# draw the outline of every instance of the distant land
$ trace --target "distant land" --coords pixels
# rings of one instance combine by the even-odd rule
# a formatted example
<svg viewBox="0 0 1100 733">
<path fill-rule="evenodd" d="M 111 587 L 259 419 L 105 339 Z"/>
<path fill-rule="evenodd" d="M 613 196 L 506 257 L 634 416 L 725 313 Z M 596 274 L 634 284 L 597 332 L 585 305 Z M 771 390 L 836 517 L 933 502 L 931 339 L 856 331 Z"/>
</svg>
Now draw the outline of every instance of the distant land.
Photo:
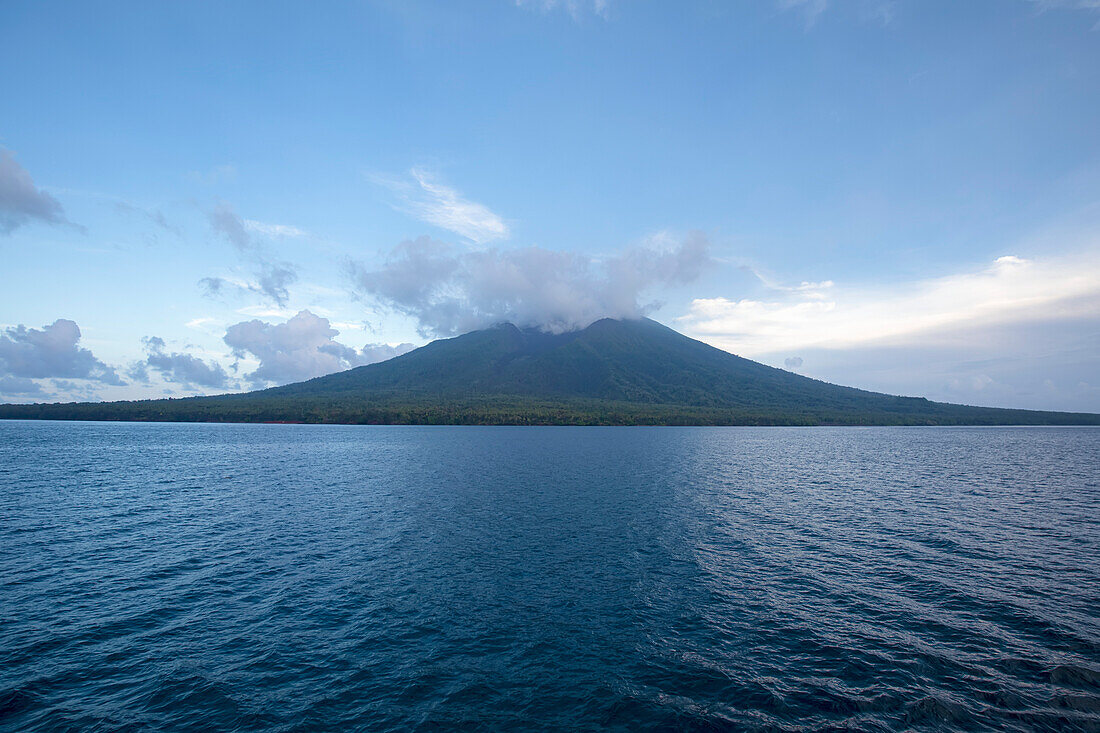
<svg viewBox="0 0 1100 733">
<path fill-rule="evenodd" d="M 651 320 L 600 320 L 576 332 L 553 334 L 504 324 L 431 343 L 394 359 L 302 382 L 248 393 L 189 398 L 115 402 L 0 405 L 0 419 L 215 422 L 271 422 L 367 424 L 612 425 L 1100 425 L 1100 415 L 965 406 L 883 394 L 830 384 L 744 359 L 685 336 Z"/>
</svg>

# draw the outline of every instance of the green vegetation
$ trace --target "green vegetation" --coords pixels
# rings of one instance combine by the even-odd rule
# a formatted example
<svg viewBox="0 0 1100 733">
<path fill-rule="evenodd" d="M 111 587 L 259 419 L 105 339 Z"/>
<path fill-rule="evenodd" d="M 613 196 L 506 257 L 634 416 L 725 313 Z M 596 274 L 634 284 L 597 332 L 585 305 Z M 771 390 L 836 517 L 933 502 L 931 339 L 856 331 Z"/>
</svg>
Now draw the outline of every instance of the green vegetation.
<svg viewBox="0 0 1100 733">
<path fill-rule="evenodd" d="M 828 384 L 728 354 L 650 321 L 602 320 L 581 331 L 555 336 L 506 324 L 437 342 L 389 361 L 299 383 L 245 394 L 126 402 L 19 405 L 0 405 L 0 418 L 210 422 L 275 422 L 389 424 L 616 425 L 915 425 L 1100 424 L 1100 415 L 970 407 L 881 394 Z"/>
</svg>

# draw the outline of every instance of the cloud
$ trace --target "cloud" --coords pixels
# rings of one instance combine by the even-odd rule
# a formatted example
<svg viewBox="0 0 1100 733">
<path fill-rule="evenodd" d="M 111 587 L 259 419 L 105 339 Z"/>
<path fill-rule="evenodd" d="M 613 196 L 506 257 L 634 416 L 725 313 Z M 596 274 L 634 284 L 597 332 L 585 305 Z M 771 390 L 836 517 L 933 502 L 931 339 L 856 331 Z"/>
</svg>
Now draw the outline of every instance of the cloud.
<svg viewBox="0 0 1100 733">
<path fill-rule="evenodd" d="M 255 317 L 273 317 L 277 318 L 288 319 L 294 316 L 295 312 L 289 309 L 258 305 L 254 305 L 240 308 L 236 312 L 243 315 Z"/>
<path fill-rule="evenodd" d="M 1100 11 L 1100 0 L 1027 0 L 1037 6 L 1043 11 L 1058 8 L 1062 8 L 1091 11 Z"/>
<path fill-rule="evenodd" d="M 290 225 L 266 223 L 247 219 L 243 219 L 243 225 L 246 230 L 257 233 L 263 236 L 278 238 L 297 238 L 307 236 L 308 232 L 299 228 Z"/>
<path fill-rule="evenodd" d="M 1100 9 L 1100 0 L 1027 0 L 1037 7 L 1039 13 L 1044 13 L 1051 10 L 1062 9 L 1081 11 L 1095 15 Z M 1097 21 L 1092 27 L 1093 31 L 1100 30 L 1100 21 Z"/>
<path fill-rule="evenodd" d="M 376 344 L 366 344 L 359 351 L 346 347 L 346 351 L 341 351 L 341 358 L 351 366 L 362 366 L 382 362 L 411 351 L 418 347 L 408 342 L 394 345 L 384 343 Z"/>
<path fill-rule="evenodd" d="M 82 333 L 76 323 L 67 319 L 60 319 L 40 329 L 27 328 L 23 325 L 6 329 L 0 337 L 0 376 L 34 379 L 58 377 L 85 379 L 112 385 L 125 385 L 114 369 L 98 359 L 88 349 L 77 346 Z"/>
<path fill-rule="evenodd" d="M 1030 260 L 1011 255 L 998 258 L 989 267 L 976 271 L 926 280 L 892 288 L 866 290 L 833 288 L 826 298 L 814 291 L 808 296 L 795 292 L 776 300 L 731 299 L 720 297 L 693 300 L 689 313 L 678 320 L 688 333 L 734 353 L 750 355 L 814 348 L 842 349 L 873 344 L 927 343 L 935 333 L 954 328 L 1100 314 L 1100 250 L 1070 257 Z"/>
<path fill-rule="evenodd" d="M 198 284 L 204 296 L 216 298 L 231 292 L 244 293 L 254 293 L 263 295 L 279 308 L 285 308 L 289 300 L 289 286 L 297 281 L 297 270 L 291 263 L 267 262 L 259 261 L 259 269 L 255 274 L 255 280 L 250 281 L 220 277 L 207 277 L 199 279 Z"/>
<path fill-rule="evenodd" d="M 874 22 L 886 27 L 892 23 L 898 11 L 898 0 L 860 0 L 856 9 L 856 17 L 863 22 Z M 780 10 L 795 12 L 802 15 L 807 29 L 813 27 L 823 14 L 835 4 L 832 0 L 772 0 Z M 1100 11 L 1100 0 L 1023 0 L 1037 8 L 1040 13 L 1056 9 L 1064 9 L 1086 11 Z M 546 0 L 540 4 L 553 3 L 553 0 Z M 522 0 L 517 0 L 517 4 L 527 4 Z M 855 3 L 849 2 L 849 6 Z"/>
<path fill-rule="evenodd" d="M 8 376 L 0 376 L 0 395 L 43 395 L 44 393 L 40 384 L 32 379 Z"/>
<path fill-rule="evenodd" d="M 776 3 L 781 10 L 788 11 L 796 11 L 802 15 L 807 27 L 813 26 L 821 15 L 825 12 L 828 7 L 828 0 L 776 0 Z"/>
<path fill-rule="evenodd" d="M 741 269 L 747 270 L 766 287 L 772 290 L 801 295 L 805 298 L 820 300 L 826 298 L 829 291 L 835 284 L 831 279 L 817 282 L 803 281 L 796 285 L 787 285 L 765 273 L 761 270 L 751 265 L 740 265 Z"/>
<path fill-rule="evenodd" d="M 240 290 L 262 294 L 280 307 L 284 307 L 289 299 L 289 286 L 297 280 L 297 269 L 292 263 L 272 261 L 253 238 L 250 232 L 274 236 L 298 236 L 305 233 L 301 230 L 283 225 L 271 225 L 242 219 L 228 203 L 220 202 L 207 214 L 211 227 L 250 259 L 258 269 L 255 274 L 256 280 L 252 282 L 236 282 L 220 277 L 208 277 L 200 279 L 199 284 L 206 296 L 215 297 L 224 293 L 227 285 L 234 285 Z"/>
<path fill-rule="evenodd" d="M 124 200 L 115 200 L 115 208 L 119 213 L 137 215 L 166 230 L 179 235 L 180 230 L 169 223 L 163 212 L 158 209 L 148 209 Z"/>
<path fill-rule="evenodd" d="M 532 247 L 510 250 L 467 251 L 424 237 L 398 244 L 380 270 L 369 270 L 353 264 L 351 269 L 358 291 L 418 320 L 421 334 L 453 335 L 503 321 L 560 332 L 581 328 L 602 317 L 637 318 L 658 306 L 654 303 L 640 304 L 640 298 L 655 287 L 682 285 L 695 280 L 710 260 L 705 236 L 695 231 L 673 248 L 636 247 L 601 261 L 582 254 Z"/>
<path fill-rule="evenodd" d="M 376 176 L 373 180 L 394 192 L 401 199 L 395 207 L 417 218 L 463 237 L 475 243 L 480 244 L 507 238 L 511 232 L 503 219 L 484 205 L 465 199 L 458 191 L 439 182 L 434 174 L 422 168 L 413 168 L 410 172 L 410 180 L 380 177 Z"/>
<path fill-rule="evenodd" d="M 208 214 L 208 219 L 213 230 L 223 236 L 241 251 L 248 250 L 253 244 L 252 239 L 243 221 L 236 213 L 232 206 L 224 202 L 219 202 Z"/>
<path fill-rule="evenodd" d="M 575 20 L 580 18 L 583 13 L 589 10 L 596 15 L 606 18 L 609 10 L 609 0 L 515 0 L 517 7 L 533 8 L 545 13 L 558 9 L 562 9 L 569 13 Z"/>
<path fill-rule="evenodd" d="M 876 23 L 883 26 L 887 26 L 892 23 L 897 13 L 898 7 L 897 0 L 848 0 L 846 4 L 850 7 L 854 6 L 854 15 L 860 22 L 869 23 Z M 775 5 L 782 11 L 790 11 L 801 15 L 807 29 L 812 28 L 832 4 L 831 0 L 774 0 Z"/>
<path fill-rule="evenodd" d="M 86 382 L 80 383 L 62 379 L 52 379 L 52 386 L 55 391 L 50 398 L 57 401 L 69 400 L 74 401 L 94 401 L 100 399 L 100 389 L 95 385 Z"/>
<path fill-rule="evenodd" d="M 221 295 L 224 289 L 230 282 L 224 278 L 218 277 L 205 277 L 197 281 L 205 296 L 209 297 L 216 297 Z"/>
<path fill-rule="evenodd" d="M 804 361 L 801 357 L 789 357 L 784 360 L 785 366 L 789 369 L 797 369 L 803 365 Z"/>
<path fill-rule="evenodd" d="M 257 283 L 258 291 L 266 296 L 279 307 L 285 307 L 289 299 L 288 286 L 297 280 L 296 269 L 288 263 L 269 263 L 262 264 Z"/>
<path fill-rule="evenodd" d="M 865 22 L 875 22 L 885 27 L 892 23 L 898 11 L 898 4 L 897 0 L 863 0 L 859 13 L 861 20 Z"/>
<path fill-rule="evenodd" d="M 166 344 L 161 337 L 144 337 L 142 341 L 148 353 L 147 358 L 131 368 L 130 376 L 141 381 L 147 381 L 147 369 L 153 369 L 159 372 L 166 381 L 178 383 L 190 388 L 198 387 L 224 389 L 230 386 L 229 376 L 223 367 L 215 362 L 207 362 L 186 353 L 174 352 L 169 353 L 165 351 Z"/>
<path fill-rule="evenodd" d="M 800 372 L 819 379 L 894 394 L 917 395 L 940 401 L 1015 408 L 1100 412 L 1100 311 L 1094 311 L 1091 317 L 1047 318 L 1036 321 L 959 327 L 937 332 L 922 340 L 897 344 L 870 344 L 841 349 L 815 349 L 803 352 L 810 367 Z M 760 356 L 763 361 L 772 363 L 768 355 Z"/>
<path fill-rule="evenodd" d="M 339 332 L 332 328 L 328 319 L 316 315 L 304 309 L 283 324 L 270 324 L 256 319 L 229 326 L 223 339 L 238 358 L 253 358 L 259 361 L 259 367 L 247 376 L 254 385 L 279 384 L 300 381 L 347 369 L 388 359 L 414 349 L 412 343 L 393 346 L 378 344 L 368 345 L 359 351 L 334 341 Z"/>
<path fill-rule="evenodd" d="M 237 176 L 237 170 L 235 166 L 231 164 L 222 164 L 214 167 L 205 172 L 199 171 L 190 171 L 185 175 L 188 179 L 197 183 L 208 185 L 216 184 L 222 182 L 227 182 L 235 180 Z"/>
<path fill-rule="evenodd" d="M 77 226 L 68 221 L 64 215 L 62 206 L 53 196 L 36 186 L 30 174 L 16 161 L 13 152 L 0 148 L 0 234 L 9 234 L 17 228 L 32 221 L 37 221 L 49 224 Z"/>
</svg>

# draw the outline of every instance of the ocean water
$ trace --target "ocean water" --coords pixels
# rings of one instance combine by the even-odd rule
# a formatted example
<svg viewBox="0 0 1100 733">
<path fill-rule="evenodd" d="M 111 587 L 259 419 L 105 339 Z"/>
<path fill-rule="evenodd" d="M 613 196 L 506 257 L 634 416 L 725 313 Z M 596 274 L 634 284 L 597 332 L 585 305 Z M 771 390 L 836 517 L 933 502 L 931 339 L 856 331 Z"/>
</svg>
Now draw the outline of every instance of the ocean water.
<svg viewBox="0 0 1100 733">
<path fill-rule="evenodd" d="M 1100 730 L 1100 430 L 1048 428 L 526 428 L 135 424 L 0 422 L 0 729 L 13 731 L 102 730 L 690 730 Z"/>
</svg>

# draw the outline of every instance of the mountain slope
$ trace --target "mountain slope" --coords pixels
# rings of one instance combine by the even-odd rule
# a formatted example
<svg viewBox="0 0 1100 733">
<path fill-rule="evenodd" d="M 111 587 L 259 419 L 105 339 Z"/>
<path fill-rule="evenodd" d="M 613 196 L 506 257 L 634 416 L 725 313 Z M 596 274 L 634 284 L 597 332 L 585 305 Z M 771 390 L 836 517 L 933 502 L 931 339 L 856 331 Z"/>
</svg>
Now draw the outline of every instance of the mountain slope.
<svg viewBox="0 0 1100 733">
<path fill-rule="evenodd" d="M 970 407 L 881 394 L 825 383 L 729 354 L 647 319 L 628 321 L 605 319 L 577 332 L 555 335 L 505 324 L 432 343 L 391 360 L 303 382 L 239 395 L 133 402 L 0 406 L 0 417 L 16 418 L 417 423 L 530 424 L 1100 424 L 1100 415 Z"/>
<path fill-rule="evenodd" d="M 899 398 L 828 384 L 733 355 L 687 337 L 652 320 L 622 321 L 603 319 L 580 331 L 555 336 L 506 324 L 433 343 L 392 360 L 266 391 L 271 394 L 292 395 L 354 393 L 388 394 L 397 393 L 457 398 L 488 394 L 549 398 L 580 398 L 654 404 L 671 404 L 698 407 L 856 407 L 871 399 L 882 406 L 895 404 Z"/>
</svg>

